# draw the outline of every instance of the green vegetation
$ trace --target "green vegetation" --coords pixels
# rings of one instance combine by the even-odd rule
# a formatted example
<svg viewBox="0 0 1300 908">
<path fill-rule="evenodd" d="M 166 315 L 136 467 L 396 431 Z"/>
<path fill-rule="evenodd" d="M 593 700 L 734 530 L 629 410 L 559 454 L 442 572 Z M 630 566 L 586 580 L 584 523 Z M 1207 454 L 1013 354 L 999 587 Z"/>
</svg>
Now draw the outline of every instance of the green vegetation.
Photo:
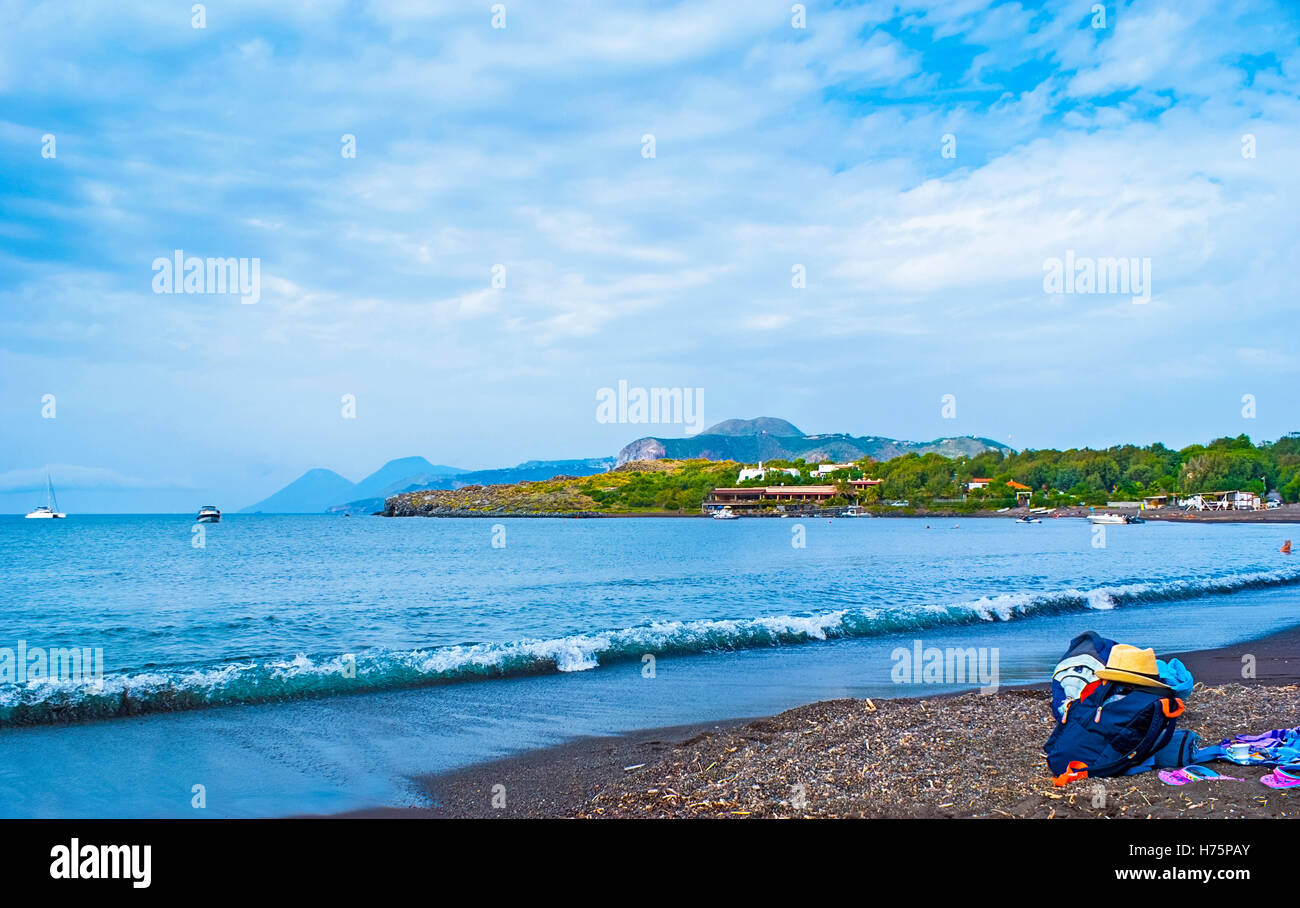
<svg viewBox="0 0 1300 908">
<path fill-rule="evenodd" d="M 664 465 L 669 468 L 642 471 L 646 464 L 627 464 L 615 471 L 584 478 L 580 483 L 581 491 L 595 503 L 596 509 L 618 511 L 655 510 L 696 512 L 714 487 L 733 485 L 742 465 L 732 461 L 713 461 L 702 460 L 656 461 L 655 465 Z"/>
<path fill-rule="evenodd" d="M 1148 446 L 1125 445 L 1106 449 L 1030 450 L 1013 453 L 990 451 L 968 458 L 950 459 L 934 453 L 910 454 L 882 462 L 863 460 L 828 477 L 812 477 L 813 465 L 800 460 L 764 462 L 769 473 L 761 480 L 747 480 L 743 486 L 821 484 L 837 484 L 839 494 L 822 504 L 832 507 L 857 502 L 869 507 L 906 499 L 905 514 L 922 507 L 961 511 L 992 510 L 1018 503 L 1009 481 L 1029 487 L 1033 506 L 1101 505 L 1110 500 L 1136 500 L 1149 495 L 1242 489 L 1262 494 L 1276 488 L 1287 502 L 1300 501 L 1300 433 L 1293 433 L 1275 442 L 1255 445 L 1246 434 L 1174 451 L 1158 443 Z M 475 512 L 554 513 L 578 512 L 625 513 L 697 512 L 712 488 L 736 485 L 741 463 L 695 459 L 627 463 L 611 472 L 584 477 L 409 493 L 394 499 L 414 511 L 448 509 Z M 863 477 L 883 480 L 881 485 L 859 490 L 846 481 Z M 977 477 L 992 480 L 987 487 L 968 491 L 966 484 Z M 786 468 L 798 470 L 798 477 L 779 472 Z"/>
<path fill-rule="evenodd" d="M 573 512 L 636 513 L 657 512 L 676 512 L 697 513 L 703 501 L 713 488 L 733 484 L 742 465 L 732 461 L 713 462 L 705 460 L 663 461 L 628 463 L 610 472 L 577 478 L 562 478 L 509 485 L 474 486 L 453 490 L 431 490 L 409 493 L 390 500 L 403 502 L 418 512 L 441 508 L 472 512 L 558 513 Z"/>
<path fill-rule="evenodd" d="M 1028 450 L 1010 454 L 991 452 L 956 461 L 931 454 L 903 456 L 867 467 L 871 476 L 885 481 L 862 497 L 865 505 L 875 499 L 907 498 L 914 503 L 966 496 L 965 510 L 1010 506 L 1016 501 L 1007 481 L 1021 482 L 1033 491 L 1032 505 L 1104 504 L 1108 500 L 1137 500 L 1148 495 L 1177 493 L 1180 497 L 1199 492 L 1239 489 L 1262 494 L 1275 489 L 1289 502 L 1300 500 L 1300 433 L 1293 433 L 1275 442 L 1255 445 L 1247 435 L 1217 439 L 1206 445 L 1194 445 L 1175 452 L 1159 443 L 1148 446 L 1123 445 L 1106 449 Z M 966 492 L 966 484 L 975 477 L 993 480 L 987 488 Z"/>
</svg>

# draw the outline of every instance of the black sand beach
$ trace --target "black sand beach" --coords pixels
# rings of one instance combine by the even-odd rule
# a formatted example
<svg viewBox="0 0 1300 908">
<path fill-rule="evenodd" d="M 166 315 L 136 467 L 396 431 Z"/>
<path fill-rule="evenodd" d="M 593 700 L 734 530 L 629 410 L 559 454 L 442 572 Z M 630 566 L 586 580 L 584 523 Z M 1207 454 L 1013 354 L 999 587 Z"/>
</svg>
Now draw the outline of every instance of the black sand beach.
<svg viewBox="0 0 1300 908">
<path fill-rule="evenodd" d="M 586 738 L 421 780 L 440 807 L 419 810 L 379 809 L 347 815 L 505 818 L 618 817 L 1277 817 L 1300 816 L 1300 792 L 1278 792 L 1259 784 L 1262 769 L 1215 764 L 1222 773 L 1247 780 L 1170 787 L 1153 773 L 1053 787 L 1040 748 L 1052 726 L 1046 685 L 1005 689 L 991 697 L 974 693 L 924 698 L 824 701 L 799 707 L 774 716 L 641 731 L 617 737 Z M 1300 725 L 1300 630 L 1300 626 L 1271 636 L 1215 650 L 1177 654 L 1198 680 L 1180 727 L 1197 731 L 1207 745 L 1230 735 Z M 1255 657 L 1256 678 L 1242 679 L 1244 655 Z M 493 788 L 505 785 L 506 807 L 492 807 Z"/>
</svg>

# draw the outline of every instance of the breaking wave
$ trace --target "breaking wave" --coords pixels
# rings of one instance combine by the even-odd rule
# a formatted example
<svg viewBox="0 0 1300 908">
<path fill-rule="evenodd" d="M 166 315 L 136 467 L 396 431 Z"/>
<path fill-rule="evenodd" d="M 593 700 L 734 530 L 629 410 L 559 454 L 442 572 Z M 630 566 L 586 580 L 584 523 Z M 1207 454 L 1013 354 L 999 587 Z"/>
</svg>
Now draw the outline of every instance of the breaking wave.
<svg viewBox="0 0 1300 908">
<path fill-rule="evenodd" d="M 351 693 L 390 690 L 459 681 L 520 675 L 583 671 L 614 662 L 639 660 L 645 655 L 684 655 L 880 635 L 1040 615 L 1097 610 L 1300 584 L 1300 572 L 1271 571 L 1207 578 L 1119 585 L 1094 589 L 1007 593 L 953 603 L 888 608 L 846 608 L 803 615 L 650 623 L 634 627 L 566 636 L 553 639 L 433 647 L 404 651 L 381 650 L 357 654 L 333 654 L 116 673 L 103 677 L 102 687 L 50 680 L 0 683 L 0 726 L 44 724 Z"/>
</svg>

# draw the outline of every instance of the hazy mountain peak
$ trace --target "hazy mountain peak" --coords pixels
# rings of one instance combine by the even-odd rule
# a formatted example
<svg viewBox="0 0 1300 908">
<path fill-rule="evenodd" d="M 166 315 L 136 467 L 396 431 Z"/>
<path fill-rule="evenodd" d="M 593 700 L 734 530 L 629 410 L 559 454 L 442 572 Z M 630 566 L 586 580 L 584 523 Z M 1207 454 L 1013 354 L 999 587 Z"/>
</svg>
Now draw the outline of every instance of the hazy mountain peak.
<svg viewBox="0 0 1300 908">
<path fill-rule="evenodd" d="M 315 468 L 307 471 L 291 483 L 262 501 L 241 509 L 243 513 L 263 512 L 270 513 L 299 513 L 320 511 L 332 503 L 350 495 L 355 487 L 352 482 L 334 471 L 322 468 Z"/>
<path fill-rule="evenodd" d="M 620 451 L 617 460 L 618 465 L 637 460 L 682 459 L 733 460 L 744 463 L 779 459 L 790 460 L 803 459 L 807 462 L 846 462 L 864 459 L 885 460 L 908 453 L 937 453 L 951 458 L 972 456 L 989 449 L 1011 451 L 1009 447 L 994 441 L 969 436 L 942 438 L 924 442 L 898 440 L 880 436 L 857 437 L 843 433 L 824 433 L 805 435 L 786 420 L 761 417 L 748 420 L 728 420 L 710 427 L 697 435 L 684 438 L 644 437 L 631 442 Z"/>
<path fill-rule="evenodd" d="M 389 461 L 373 473 L 358 482 L 352 492 L 352 497 L 361 498 L 376 495 L 395 482 L 414 475 L 428 475 L 449 476 L 459 474 L 467 471 L 457 467 L 433 464 L 422 456 L 409 456 Z M 339 503 L 339 499 L 334 499 L 325 506 Z"/>
<path fill-rule="evenodd" d="M 770 417 L 758 417 L 750 419 L 728 419 L 707 428 L 698 434 L 708 435 L 743 436 L 766 435 L 790 437 L 799 437 L 805 434 L 787 420 Z"/>
</svg>

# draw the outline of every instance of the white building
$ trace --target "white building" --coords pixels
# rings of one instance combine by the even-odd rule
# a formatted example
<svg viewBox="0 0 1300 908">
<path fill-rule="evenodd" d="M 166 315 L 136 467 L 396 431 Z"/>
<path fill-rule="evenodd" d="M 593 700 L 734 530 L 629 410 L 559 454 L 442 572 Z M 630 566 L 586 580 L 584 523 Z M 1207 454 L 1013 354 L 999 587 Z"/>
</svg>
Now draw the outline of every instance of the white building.
<svg viewBox="0 0 1300 908">
<path fill-rule="evenodd" d="M 855 469 L 856 465 L 852 463 L 842 464 L 825 463 L 820 465 L 813 470 L 811 475 L 815 477 L 820 477 L 827 476 L 837 471 Z"/>
<path fill-rule="evenodd" d="M 764 480 L 769 470 L 763 467 L 761 460 L 756 468 L 742 468 L 737 479 L 737 483 L 741 483 L 751 479 Z M 777 472 L 797 478 L 800 476 L 798 468 L 783 468 L 772 472 Z"/>
<path fill-rule="evenodd" d="M 1264 507 L 1259 495 L 1248 491 L 1232 490 L 1230 491 L 1208 492 L 1201 493 L 1182 500 L 1180 504 L 1186 508 L 1196 510 L 1257 510 Z"/>
</svg>

